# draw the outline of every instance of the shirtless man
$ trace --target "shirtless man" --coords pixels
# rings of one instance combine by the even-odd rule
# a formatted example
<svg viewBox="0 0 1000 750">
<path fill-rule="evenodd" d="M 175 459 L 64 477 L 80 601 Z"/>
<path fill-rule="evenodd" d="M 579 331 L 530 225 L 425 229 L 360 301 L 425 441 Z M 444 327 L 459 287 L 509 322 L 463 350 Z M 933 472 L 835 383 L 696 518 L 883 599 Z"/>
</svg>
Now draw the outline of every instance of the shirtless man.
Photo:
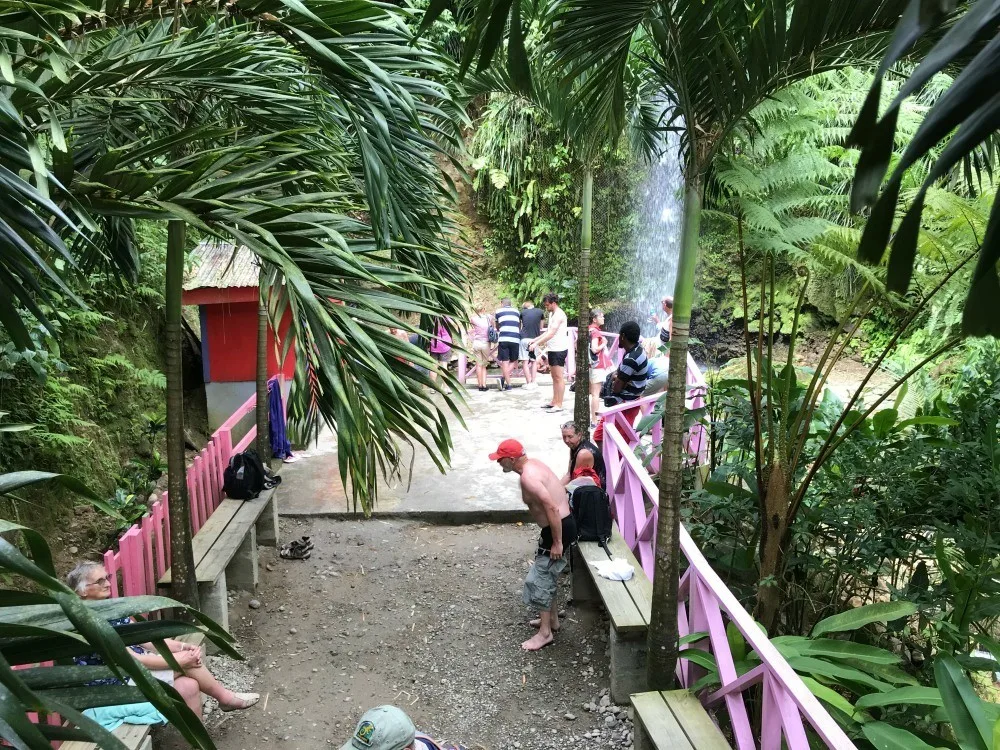
<svg viewBox="0 0 1000 750">
<path fill-rule="evenodd" d="M 498 462 L 505 473 L 512 471 L 520 475 L 522 498 L 534 519 L 541 528 L 535 559 L 525 580 L 522 597 L 526 606 L 538 607 L 541 611 L 538 621 L 539 630 L 537 634 L 523 643 L 522 648 L 529 651 L 537 651 L 553 642 L 553 632 L 559 629 L 557 598 L 558 577 L 568 566 L 569 547 L 577 541 L 577 529 L 571 513 L 565 488 L 553 471 L 540 460 L 528 458 L 521 443 L 512 439 L 502 441 L 496 451 L 490 454 L 490 460 Z"/>
</svg>

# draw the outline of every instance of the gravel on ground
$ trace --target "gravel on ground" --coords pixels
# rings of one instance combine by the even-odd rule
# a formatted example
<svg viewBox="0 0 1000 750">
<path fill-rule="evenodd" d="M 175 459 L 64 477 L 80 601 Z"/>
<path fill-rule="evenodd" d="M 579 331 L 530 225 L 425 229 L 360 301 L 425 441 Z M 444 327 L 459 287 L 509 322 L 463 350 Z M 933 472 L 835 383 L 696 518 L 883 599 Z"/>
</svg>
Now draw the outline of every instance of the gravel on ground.
<svg viewBox="0 0 1000 750">
<path fill-rule="evenodd" d="M 428 526 L 414 521 L 306 519 L 282 520 L 283 540 L 309 535 L 316 546 L 309 561 L 280 560 L 272 549 L 261 549 L 261 582 L 257 592 L 232 597 L 229 621 L 247 662 L 213 659 L 212 669 L 228 687 L 262 693 L 258 707 L 224 715 L 214 709 L 205 720 L 219 750 L 340 748 L 349 738 L 357 720 L 370 707 L 390 702 L 405 709 L 421 730 L 443 741 L 461 742 L 472 750 L 559 750 L 571 748 L 632 748 L 631 709 L 613 704 L 608 695 L 608 622 L 602 610 L 569 604 L 556 643 L 536 653 L 523 652 L 519 644 L 533 633 L 521 597 L 521 584 L 533 554 L 538 529 L 527 525 Z M 177 750 L 185 745 L 168 731 L 161 748 Z M 571 589 L 566 575 L 559 597 L 565 603 Z"/>
</svg>

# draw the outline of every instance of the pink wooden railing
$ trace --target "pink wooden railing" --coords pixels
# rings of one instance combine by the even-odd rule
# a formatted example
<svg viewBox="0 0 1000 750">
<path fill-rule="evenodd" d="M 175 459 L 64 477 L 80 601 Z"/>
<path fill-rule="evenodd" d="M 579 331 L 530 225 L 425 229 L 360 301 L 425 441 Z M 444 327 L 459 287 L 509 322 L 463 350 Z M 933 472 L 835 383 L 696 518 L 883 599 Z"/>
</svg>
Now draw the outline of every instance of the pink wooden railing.
<svg viewBox="0 0 1000 750">
<path fill-rule="evenodd" d="M 120 537 L 117 551 L 109 550 L 104 553 L 103 560 L 112 588 L 112 597 L 157 594 L 157 582 L 170 566 L 169 494 L 165 491 L 140 521 L 131 527 Z M 187 486 L 191 515 L 192 535 L 198 532 L 223 499 L 223 472 L 233 454 L 241 452 L 251 445 L 256 437 L 256 425 L 253 419 L 256 407 L 256 393 L 241 405 L 213 435 L 187 468 Z M 234 433 L 238 434 L 241 424 L 249 418 L 252 423 L 234 444 Z M 268 382 L 277 386 L 279 382 L 276 376 Z"/>
<path fill-rule="evenodd" d="M 640 436 L 637 427 L 642 418 L 650 414 L 660 401 L 665 398 L 665 392 L 660 392 L 614 406 L 601 409 L 597 414 L 604 417 L 606 422 L 615 419 L 619 431 L 630 445 L 640 446 Z M 707 385 L 699 367 L 688 353 L 686 385 L 688 389 L 686 400 L 688 410 L 696 410 L 704 407 L 707 393 Z M 705 464 L 708 459 L 709 436 L 705 425 L 700 421 L 691 426 L 685 439 L 685 447 L 692 460 L 699 465 Z M 662 440 L 662 422 L 658 420 L 652 425 L 650 446 L 658 446 Z M 651 472 L 658 472 L 661 465 L 658 454 L 647 463 Z M 625 417 L 626 412 L 631 413 L 637 406 L 640 412 L 631 423 Z"/>
<path fill-rule="evenodd" d="M 688 565 L 680 581 L 678 617 L 680 636 L 707 631 L 709 637 L 685 648 L 700 648 L 712 654 L 717 665 L 721 686 L 701 691 L 699 697 L 707 707 L 726 707 L 738 750 L 810 750 L 807 724 L 829 749 L 846 750 L 855 746 L 774 647 L 752 617 L 720 579 L 682 525 L 680 533 L 680 550 Z M 619 531 L 650 579 L 654 577 L 654 560 L 658 512 L 658 491 L 649 473 L 635 453 L 640 444 L 633 425 L 626 423 L 624 411 L 638 402 L 606 410 L 602 450 L 607 471 L 608 490 Z M 761 664 L 743 675 L 738 675 L 726 631 L 727 621 L 737 628 L 750 648 L 760 656 Z M 681 685 L 689 687 L 698 679 L 698 669 L 688 660 L 679 660 L 677 674 Z M 703 456 L 705 436 L 693 430 L 686 443 L 690 454 Z M 744 694 L 759 686 L 761 700 L 750 704 L 759 707 L 759 718 L 751 717 Z M 700 398 L 693 389 L 688 400 L 690 406 Z M 642 401 L 655 402 L 655 396 Z M 689 360 L 689 384 L 692 364 Z"/>
</svg>

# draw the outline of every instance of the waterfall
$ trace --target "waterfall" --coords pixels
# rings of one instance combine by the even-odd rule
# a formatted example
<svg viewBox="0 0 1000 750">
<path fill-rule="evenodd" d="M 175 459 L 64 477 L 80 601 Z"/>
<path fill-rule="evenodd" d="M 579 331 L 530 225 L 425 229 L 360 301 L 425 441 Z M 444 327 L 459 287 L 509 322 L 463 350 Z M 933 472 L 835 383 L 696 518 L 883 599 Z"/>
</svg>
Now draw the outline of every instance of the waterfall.
<svg viewBox="0 0 1000 750">
<path fill-rule="evenodd" d="M 667 144 L 662 155 L 646 168 L 637 190 L 637 219 L 633 237 L 635 263 L 630 281 L 629 296 L 633 314 L 640 324 L 644 335 L 651 335 L 656 327 L 647 320 L 651 311 L 662 316 L 660 302 L 664 296 L 672 296 L 676 278 L 682 232 L 683 206 L 683 182 L 678 133 L 670 132 L 665 135 Z"/>
</svg>

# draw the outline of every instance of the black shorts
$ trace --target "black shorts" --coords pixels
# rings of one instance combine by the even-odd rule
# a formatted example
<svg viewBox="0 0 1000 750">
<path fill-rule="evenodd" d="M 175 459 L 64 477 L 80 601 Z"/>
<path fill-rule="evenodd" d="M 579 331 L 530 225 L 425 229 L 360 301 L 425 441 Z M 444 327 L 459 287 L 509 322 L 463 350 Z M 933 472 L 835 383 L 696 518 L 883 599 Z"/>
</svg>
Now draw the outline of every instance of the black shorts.
<svg viewBox="0 0 1000 750">
<path fill-rule="evenodd" d="M 501 362 L 518 362 L 520 342 L 500 342 L 498 345 L 497 356 L 497 360 Z"/>
<path fill-rule="evenodd" d="M 568 350 L 561 351 L 551 351 L 547 352 L 547 357 L 550 367 L 565 367 L 567 359 Z"/>
</svg>

